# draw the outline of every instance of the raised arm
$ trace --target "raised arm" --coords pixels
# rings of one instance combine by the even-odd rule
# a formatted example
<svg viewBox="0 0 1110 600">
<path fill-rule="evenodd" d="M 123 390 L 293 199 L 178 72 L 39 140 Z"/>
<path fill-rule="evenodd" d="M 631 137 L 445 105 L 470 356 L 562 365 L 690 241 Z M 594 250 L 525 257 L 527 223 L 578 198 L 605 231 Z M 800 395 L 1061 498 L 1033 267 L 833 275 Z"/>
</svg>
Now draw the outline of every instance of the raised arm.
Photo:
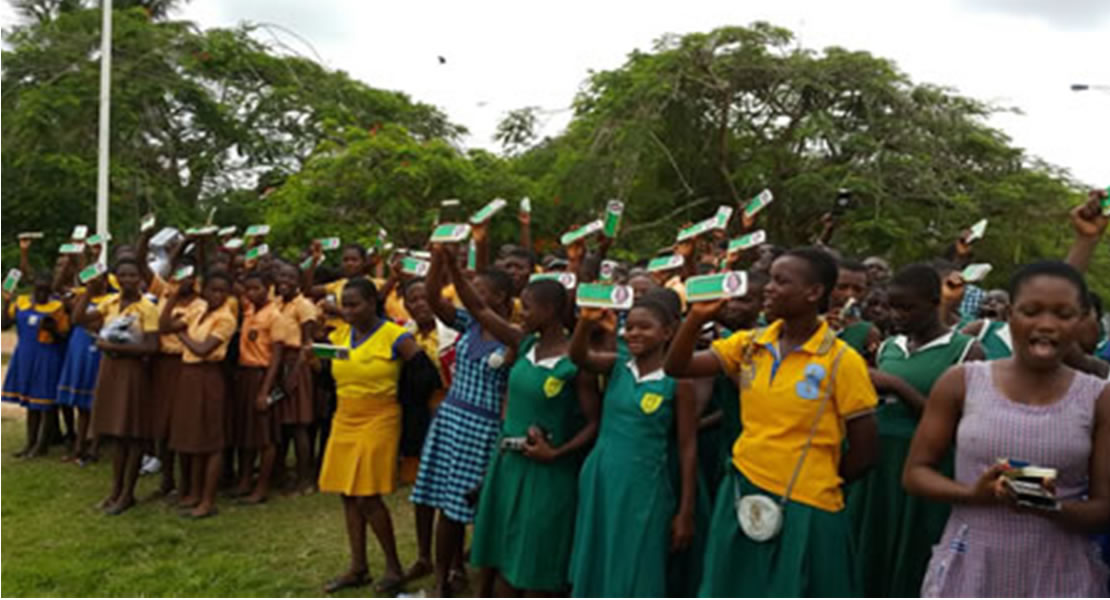
<svg viewBox="0 0 1110 600">
<path fill-rule="evenodd" d="M 474 242 L 476 251 L 475 270 L 480 272 L 486 269 L 490 263 L 489 258 L 488 222 L 477 225 L 473 225 L 471 231 L 471 235 Z M 457 267 L 457 257 L 452 256 L 455 265 Z"/>
<path fill-rule="evenodd" d="M 32 239 L 19 239 L 20 259 L 20 270 L 24 281 L 33 281 L 33 270 L 29 258 L 29 249 L 33 241 Z"/>
<path fill-rule="evenodd" d="M 518 220 L 520 228 L 520 246 L 532 253 L 533 250 L 531 227 L 531 213 L 521 210 L 518 213 Z"/>
<path fill-rule="evenodd" d="M 149 250 L 149 242 L 154 233 L 154 227 L 140 233 L 137 246 L 136 255 L 139 266 L 140 274 L 147 287 L 149 287 L 153 279 L 153 274 L 147 261 Z"/>
<path fill-rule="evenodd" d="M 426 278 L 427 301 L 439 320 L 449 326 L 454 325 L 456 314 L 456 309 L 450 302 L 443 298 L 443 293 L 445 272 L 444 259 L 440 245 L 432 247 L 432 261 Z"/>
<path fill-rule="evenodd" d="M 582 308 L 579 315 L 579 319 L 572 336 L 569 352 L 571 360 L 581 368 L 596 373 L 607 373 L 611 372 L 617 360 L 616 352 L 595 349 L 591 347 L 591 335 L 598 322 L 604 318 L 606 310 L 592 308 Z"/>
<path fill-rule="evenodd" d="M 673 377 L 683 377 L 696 378 L 711 377 L 721 372 L 722 368 L 719 358 L 710 350 L 694 352 L 704 324 L 714 317 L 724 304 L 723 300 L 696 303 L 692 304 L 687 317 L 682 323 L 670 346 L 664 364 L 667 374 Z"/>
<path fill-rule="evenodd" d="M 517 348 L 525 336 L 525 332 L 503 317 L 485 303 L 469 281 L 461 272 L 453 251 L 441 246 L 437 251 L 441 256 L 441 261 L 449 274 L 457 292 L 465 307 L 478 322 L 497 339 L 510 348 Z"/>
<path fill-rule="evenodd" d="M 1102 215 L 1101 200 L 1107 197 L 1107 191 L 1097 189 L 1089 191 L 1087 202 L 1076 207 L 1070 212 L 1070 218 L 1074 229 L 1076 236 L 1065 261 L 1081 272 L 1086 272 L 1093 254 L 1110 221 L 1107 217 Z"/>
<path fill-rule="evenodd" d="M 98 311 L 88 311 L 89 295 L 87 290 L 78 295 L 75 301 L 72 311 L 72 320 L 76 325 L 84 327 L 88 330 L 93 331 L 99 329 L 103 323 L 103 315 Z"/>
</svg>

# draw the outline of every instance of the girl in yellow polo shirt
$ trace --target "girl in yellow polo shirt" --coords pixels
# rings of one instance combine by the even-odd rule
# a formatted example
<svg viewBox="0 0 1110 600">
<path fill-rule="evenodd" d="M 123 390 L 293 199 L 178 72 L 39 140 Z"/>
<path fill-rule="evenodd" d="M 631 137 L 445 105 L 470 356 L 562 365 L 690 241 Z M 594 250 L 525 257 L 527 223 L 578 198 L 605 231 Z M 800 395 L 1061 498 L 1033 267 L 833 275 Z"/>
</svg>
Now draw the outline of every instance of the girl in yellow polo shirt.
<svg viewBox="0 0 1110 600">
<path fill-rule="evenodd" d="M 742 331 L 714 343 L 711 350 L 693 353 L 701 329 L 723 305 L 723 301 L 695 303 L 668 353 L 666 371 L 675 377 L 711 377 L 723 371 L 739 377 L 742 433 L 733 446 L 733 475 L 721 483 L 715 508 L 700 591 L 700 596 L 858 596 L 861 588 L 856 578 L 850 524 L 844 509 L 842 483 L 856 479 L 874 463 L 877 454 L 876 395 L 863 359 L 836 336 L 819 316 L 827 310 L 829 295 L 837 280 L 836 260 L 821 250 L 806 248 L 787 252 L 774 261 L 764 292 L 766 312 L 774 320 L 770 326 L 756 331 Z M 842 455 L 845 438 L 849 449 Z"/>
<path fill-rule="evenodd" d="M 139 336 L 128 343 L 99 339 L 97 345 L 102 353 L 91 418 L 94 436 L 115 438 L 116 453 L 113 462 L 113 482 L 111 494 L 99 506 L 109 514 L 120 514 L 135 504 L 134 491 L 144 447 L 151 437 L 151 427 L 149 373 L 144 357 L 157 351 L 158 312 L 156 306 L 140 292 L 141 273 L 137 260 L 126 258 L 116 262 L 115 272 L 120 288 L 119 294 L 98 304 L 95 313 L 87 310 L 89 299 L 86 292 L 78 298 L 74 311 L 81 325 L 96 330 L 121 318 L 135 318 L 132 328 Z"/>
<path fill-rule="evenodd" d="M 329 593 L 348 587 L 363 585 L 369 581 L 366 553 L 366 526 L 371 525 L 385 556 L 385 572 L 376 589 L 380 593 L 394 594 L 402 582 L 402 569 L 397 552 L 391 516 L 380 496 L 394 492 L 398 476 L 398 453 L 401 436 L 401 407 L 398 401 L 398 385 L 403 363 L 425 357 L 413 338 L 404 328 L 386 319 L 375 285 L 365 277 L 348 280 L 343 290 L 342 307 L 345 324 L 329 334 L 331 344 L 349 349 L 349 358 L 332 360 L 331 368 L 336 384 L 338 401 L 322 463 L 318 484 L 321 492 L 339 493 L 342 497 L 351 552 L 351 562 L 347 572 L 327 584 L 325 590 Z"/>
</svg>

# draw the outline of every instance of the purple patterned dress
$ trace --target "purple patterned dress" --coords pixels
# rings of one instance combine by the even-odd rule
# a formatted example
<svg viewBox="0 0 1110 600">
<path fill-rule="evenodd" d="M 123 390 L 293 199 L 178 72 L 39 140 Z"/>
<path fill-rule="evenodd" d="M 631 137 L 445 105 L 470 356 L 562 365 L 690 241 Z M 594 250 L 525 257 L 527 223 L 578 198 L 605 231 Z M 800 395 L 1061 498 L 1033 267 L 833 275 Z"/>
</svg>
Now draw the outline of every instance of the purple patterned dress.
<svg viewBox="0 0 1110 600">
<path fill-rule="evenodd" d="M 1107 567 L 1099 560 L 1096 547 L 1090 536 L 1068 532 L 1050 520 L 1034 515 L 1016 513 L 1006 507 L 957 505 L 953 508 L 941 540 L 935 547 L 922 587 L 923 597 L 1105 597 L 1107 593 Z M 1057 494 L 1063 499 L 1078 499 L 1087 488 L 1094 422 L 1095 402 L 1107 383 L 1089 375 L 1077 373 L 1067 394 L 1059 402 L 1044 406 L 1023 405 L 1009 400 L 994 384 L 990 362 L 976 362 L 965 364 L 966 394 L 956 442 L 956 480 L 971 485 L 999 458 L 1009 458 L 1058 469 Z"/>
</svg>

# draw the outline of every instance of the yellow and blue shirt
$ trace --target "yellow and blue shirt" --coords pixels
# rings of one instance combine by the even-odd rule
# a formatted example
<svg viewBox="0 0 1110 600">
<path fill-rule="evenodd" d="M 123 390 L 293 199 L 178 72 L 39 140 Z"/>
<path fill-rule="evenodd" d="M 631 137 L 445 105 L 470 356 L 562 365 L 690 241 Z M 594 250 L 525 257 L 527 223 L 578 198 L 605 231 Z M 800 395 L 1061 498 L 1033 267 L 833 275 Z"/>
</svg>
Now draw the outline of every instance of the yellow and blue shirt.
<svg viewBox="0 0 1110 600">
<path fill-rule="evenodd" d="M 784 353 L 778 350 L 782 321 L 776 321 L 765 329 L 742 331 L 713 343 L 712 350 L 728 373 L 738 375 L 741 381 L 740 406 L 742 433 L 733 446 L 733 465 L 754 484 L 772 494 L 784 494 L 808 437 L 822 399 L 830 393 L 829 404 L 818 423 L 811 447 L 791 496 L 792 500 L 828 511 L 838 511 L 844 507 L 839 468 L 846 421 L 873 412 L 878 401 L 866 364 L 856 352 L 831 332 L 824 321 L 811 338 L 799 347 Z M 829 375 L 839 355 L 836 377 Z M 834 381 L 834 389 L 829 390 L 830 380 Z"/>
</svg>

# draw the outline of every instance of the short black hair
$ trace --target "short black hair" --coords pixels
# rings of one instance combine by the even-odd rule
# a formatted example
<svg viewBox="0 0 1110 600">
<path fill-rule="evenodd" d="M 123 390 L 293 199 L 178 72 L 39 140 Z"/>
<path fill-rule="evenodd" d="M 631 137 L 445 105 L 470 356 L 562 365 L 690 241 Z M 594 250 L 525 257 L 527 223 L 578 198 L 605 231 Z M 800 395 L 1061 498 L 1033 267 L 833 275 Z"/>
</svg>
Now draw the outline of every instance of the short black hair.
<svg viewBox="0 0 1110 600">
<path fill-rule="evenodd" d="M 403 283 L 401 292 L 402 298 L 407 295 L 407 294 L 412 287 L 418 284 L 422 284 L 426 283 L 426 279 L 423 277 L 413 277 Z"/>
<path fill-rule="evenodd" d="M 857 260 L 848 258 L 842 258 L 838 260 L 838 266 L 839 270 L 863 273 L 867 273 L 867 267 L 861 262 Z"/>
<path fill-rule="evenodd" d="M 907 266 L 898 271 L 891 280 L 889 285 L 903 287 L 926 299 L 935 304 L 939 304 L 941 297 L 941 279 L 936 269 L 927 264 L 920 263 Z"/>
<path fill-rule="evenodd" d="M 1027 264 L 1018 269 L 1011 278 L 1008 289 L 1013 303 L 1017 302 L 1018 293 L 1026 282 L 1036 277 L 1045 276 L 1063 279 L 1071 283 L 1078 293 L 1080 308 L 1084 311 L 1091 309 L 1091 301 L 1089 289 L 1083 276 L 1079 271 L 1069 264 L 1058 260 L 1048 260 Z"/>
<path fill-rule="evenodd" d="M 814 247 L 802 247 L 787 251 L 783 256 L 798 258 L 808 263 L 812 276 L 812 282 L 824 286 L 824 291 L 818 302 L 818 310 L 823 313 L 828 311 L 830 296 L 837 283 L 838 277 L 838 269 L 837 262 L 827 251 Z"/>
<path fill-rule="evenodd" d="M 360 244 L 354 243 L 348 243 L 343 246 L 341 253 L 341 255 L 348 250 L 354 250 L 358 253 L 361 258 L 365 259 L 367 255 L 367 251 L 365 247 Z"/>
<path fill-rule="evenodd" d="M 566 289 L 562 284 L 557 281 L 549 279 L 544 279 L 530 282 L 524 290 L 530 292 L 537 301 L 547 306 L 552 308 L 557 315 L 561 315 L 565 309 L 568 298 Z"/>
<path fill-rule="evenodd" d="M 254 279 L 261 281 L 263 287 L 269 287 L 272 283 L 272 279 L 268 273 L 260 270 L 252 270 L 244 274 L 242 281 L 244 284 L 248 281 Z"/>
<path fill-rule="evenodd" d="M 142 274 L 142 269 L 140 263 L 136 258 L 130 257 L 124 257 L 116 260 L 111 271 L 115 274 L 122 266 L 129 265 L 134 266 Z"/>
<path fill-rule="evenodd" d="M 487 268 L 479 273 L 478 277 L 482 278 L 492 285 L 495 290 L 503 294 L 508 298 L 513 297 L 514 285 L 512 279 L 509 275 L 502 270 L 495 268 Z"/>
<path fill-rule="evenodd" d="M 375 302 L 375 311 L 379 318 L 384 318 L 384 303 L 379 299 L 377 286 L 369 279 L 365 277 L 356 277 L 348 280 L 344 286 L 344 292 L 349 289 L 355 290 L 366 300 Z M 341 297 L 338 302 L 342 303 Z"/>
<path fill-rule="evenodd" d="M 649 290 L 638 300 L 634 303 L 632 308 L 642 308 L 650 311 L 657 316 L 664 326 L 671 326 L 681 318 L 681 300 L 677 293 L 668 288 L 657 287 Z"/>
<path fill-rule="evenodd" d="M 763 287 L 769 282 L 770 278 L 766 272 L 753 270 L 747 272 L 747 282 L 749 287 Z"/>
<path fill-rule="evenodd" d="M 942 279 L 951 272 L 959 270 L 955 263 L 945 259 L 935 259 L 928 264 L 937 272 L 937 273 Z"/>
<path fill-rule="evenodd" d="M 214 280 L 221 279 L 225 281 L 228 285 L 230 287 L 234 285 L 233 279 L 229 272 L 223 270 L 211 269 L 205 274 L 205 284 L 209 283 Z"/>
<path fill-rule="evenodd" d="M 505 258 L 521 258 L 527 261 L 530 267 L 534 267 L 536 260 L 535 254 L 523 247 L 515 245 L 510 246 L 512 247 L 505 248 L 501 255 Z"/>
</svg>

